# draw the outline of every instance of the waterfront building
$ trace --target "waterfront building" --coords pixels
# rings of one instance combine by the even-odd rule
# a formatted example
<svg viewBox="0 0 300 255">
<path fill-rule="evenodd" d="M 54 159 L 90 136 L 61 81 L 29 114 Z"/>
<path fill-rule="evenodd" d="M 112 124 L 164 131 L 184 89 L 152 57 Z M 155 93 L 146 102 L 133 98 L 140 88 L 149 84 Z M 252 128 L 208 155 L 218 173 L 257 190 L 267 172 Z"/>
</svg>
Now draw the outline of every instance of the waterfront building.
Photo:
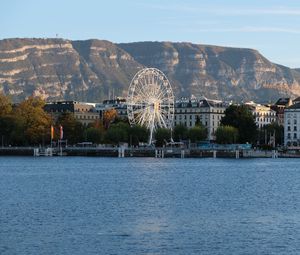
<svg viewBox="0 0 300 255">
<path fill-rule="evenodd" d="M 300 146 L 300 102 L 298 102 L 288 107 L 284 110 L 284 142 L 285 146 Z"/>
<path fill-rule="evenodd" d="M 175 103 L 175 109 L 174 124 L 175 126 L 181 124 L 189 128 L 194 127 L 197 122 L 201 123 L 205 127 L 207 128 L 208 132 L 208 140 L 214 140 L 215 136 L 214 134 L 217 128 L 219 127 L 221 119 L 224 115 L 224 113 L 229 104 L 218 100 L 214 100 L 203 98 L 205 99 L 181 99 Z"/>
<path fill-rule="evenodd" d="M 252 112 L 252 113 L 255 118 L 255 122 L 258 128 L 262 128 L 266 125 L 270 124 L 277 121 L 276 115 L 276 111 L 272 110 L 270 106 L 265 105 L 257 104 L 252 101 L 250 102 L 245 103 L 246 107 L 247 105 Z"/>
<path fill-rule="evenodd" d="M 81 102 L 73 101 L 60 101 L 56 102 L 50 102 L 45 104 L 44 110 L 49 113 L 56 119 L 63 113 L 71 113 L 74 115 L 75 119 L 82 123 L 83 125 L 87 125 L 94 122 L 98 119 L 100 119 L 100 114 L 96 109 L 96 104 L 94 103 Z"/>
<path fill-rule="evenodd" d="M 113 109 L 115 109 L 117 112 L 118 117 L 122 119 L 127 119 L 127 108 L 126 99 L 117 97 L 118 98 L 114 99 L 104 100 L 103 103 L 97 103 L 95 106 L 96 111 L 99 112 L 100 116 L 100 118 L 102 118 L 105 111 Z"/>
<path fill-rule="evenodd" d="M 275 104 L 271 106 L 271 109 L 275 111 L 276 112 L 277 122 L 280 126 L 284 126 L 284 112 L 285 108 L 286 108 L 292 105 L 293 103 L 291 99 L 292 98 L 279 98 Z"/>
</svg>

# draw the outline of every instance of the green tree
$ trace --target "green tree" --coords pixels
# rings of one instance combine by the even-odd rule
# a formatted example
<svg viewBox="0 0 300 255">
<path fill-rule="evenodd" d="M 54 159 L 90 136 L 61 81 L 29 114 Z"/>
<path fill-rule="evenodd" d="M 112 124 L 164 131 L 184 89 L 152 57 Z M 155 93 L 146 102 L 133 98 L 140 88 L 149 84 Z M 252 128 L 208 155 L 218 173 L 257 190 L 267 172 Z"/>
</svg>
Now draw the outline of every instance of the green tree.
<svg viewBox="0 0 300 255">
<path fill-rule="evenodd" d="M 190 142 L 195 142 L 207 139 L 207 135 L 208 133 L 206 128 L 201 125 L 193 127 L 188 130 L 188 138 L 192 141 Z"/>
<path fill-rule="evenodd" d="M 187 127 L 181 124 L 174 126 L 173 135 L 173 139 L 178 142 L 181 140 L 186 140 L 188 137 L 188 131 Z"/>
<path fill-rule="evenodd" d="M 15 123 L 19 123 L 17 125 L 22 134 L 15 134 L 18 136 L 23 135 L 25 139 L 25 144 L 38 144 L 45 143 L 50 141 L 50 127 L 52 123 L 52 120 L 50 115 L 43 110 L 45 103 L 42 99 L 35 97 L 30 97 L 19 104 L 16 108 L 14 114 L 15 119 Z"/>
<path fill-rule="evenodd" d="M 4 146 L 12 145 L 16 146 L 19 145 L 23 145 L 27 142 L 26 141 L 24 134 L 24 130 L 22 121 L 17 119 L 13 114 L 9 115 L 8 115 L 0 117 L 0 133 L 1 137 L 0 138 L 3 143 Z"/>
<path fill-rule="evenodd" d="M 238 141 L 238 142 L 243 143 L 249 142 L 250 143 L 254 143 L 257 133 L 257 128 L 255 122 L 254 115 L 253 117 L 252 113 L 248 107 L 244 105 L 230 105 L 225 111 L 225 115 L 221 120 L 221 125 L 228 126 L 232 126 L 238 129 L 239 136 Z"/>
<path fill-rule="evenodd" d="M 160 128 L 156 130 L 155 135 L 155 140 L 156 140 L 155 144 L 157 147 L 161 147 L 167 142 L 171 139 L 171 130 L 169 129 L 164 128 Z"/>
<path fill-rule="evenodd" d="M 102 142 L 103 136 L 103 132 L 98 128 L 92 127 L 88 127 L 85 131 L 85 133 L 86 141 L 91 142 L 95 144 L 100 144 Z"/>
<path fill-rule="evenodd" d="M 60 124 L 63 128 L 63 140 L 67 140 L 69 144 L 75 144 L 80 142 L 83 141 L 84 137 L 84 126 L 78 121 L 77 121 L 72 113 L 62 113 L 57 120 L 56 126 L 56 130 L 58 131 Z M 58 132 L 57 133 L 56 137 L 60 137 Z"/>
<path fill-rule="evenodd" d="M 149 132 L 147 128 L 143 126 L 136 125 L 131 127 L 130 127 L 128 131 L 129 139 L 129 145 L 133 145 L 135 146 L 139 145 L 140 142 L 145 143 L 147 142 L 149 136 Z"/>
<path fill-rule="evenodd" d="M 128 142 L 128 135 L 129 125 L 125 123 L 121 122 L 120 122 L 116 124 L 112 124 L 106 132 L 105 137 L 106 142 L 112 143 L 113 144 L 117 144 L 121 142 Z"/>
<path fill-rule="evenodd" d="M 231 144 L 236 143 L 236 142 L 238 139 L 238 132 L 237 128 L 230 126 L 219 126 L 216 131 L 215 133 L 216 137 L 216 142 L 220 144 Z"/>
<path fill-rule="evenodd" d="M 284 127 L 279 125 L 279 124 L 274 122 L 274 123 L 269 124 L 260 129 L 258 133 L 258 140 L 260 145 L 266 145 L 270 143 L 270 137 L 275 135 L 275 146 L 284 144 L 283 143 L 284 137 Z"/>
<path fill-rule="evenodd" d="M 200 117 L 197 115 L 196 117 L 195 126 L 201 126 L 202 124 L 200 120 Z"/>
</svg>

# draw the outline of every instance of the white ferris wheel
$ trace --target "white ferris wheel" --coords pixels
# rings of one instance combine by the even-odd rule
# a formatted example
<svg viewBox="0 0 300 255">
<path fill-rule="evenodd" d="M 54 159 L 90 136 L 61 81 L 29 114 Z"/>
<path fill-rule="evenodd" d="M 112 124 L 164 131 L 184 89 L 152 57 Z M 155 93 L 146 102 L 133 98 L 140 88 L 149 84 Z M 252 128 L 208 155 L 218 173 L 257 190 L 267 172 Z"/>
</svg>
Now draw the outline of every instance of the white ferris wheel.
<svg viewBox="0 0 300 255">
<path fill-rule="evenodd" d="M 174 95 L 169 81 L 163 72 L 155 68 L 144 68 L 135 74 L 130 84 L 128 92 L 127 103 L 127 108 L 128 118 L 131 125 L 137 125 L 145 126 L 150 131 L 149 144 L 152 144 L 153 140 L 153 134 L 157 128 L 165 128 L 172 129 L 174 114 Z"/>
</svg>

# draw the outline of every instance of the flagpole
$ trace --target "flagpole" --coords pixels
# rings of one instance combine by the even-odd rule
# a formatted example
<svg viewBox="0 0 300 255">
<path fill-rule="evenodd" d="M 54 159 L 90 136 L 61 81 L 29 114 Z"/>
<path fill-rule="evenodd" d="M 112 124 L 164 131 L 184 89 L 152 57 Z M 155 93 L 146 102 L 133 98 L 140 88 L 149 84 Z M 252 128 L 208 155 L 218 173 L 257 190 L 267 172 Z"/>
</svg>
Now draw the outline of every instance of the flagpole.
<svg viewBox="0 0 300 255">
<path fill-rule="evenodd" d="M 54 129 L 52 125 L 51 126 L 50 132 L 51 142 L 50 146 L 52 149 L 52 142 L 54 134 Z"/>
</svg>

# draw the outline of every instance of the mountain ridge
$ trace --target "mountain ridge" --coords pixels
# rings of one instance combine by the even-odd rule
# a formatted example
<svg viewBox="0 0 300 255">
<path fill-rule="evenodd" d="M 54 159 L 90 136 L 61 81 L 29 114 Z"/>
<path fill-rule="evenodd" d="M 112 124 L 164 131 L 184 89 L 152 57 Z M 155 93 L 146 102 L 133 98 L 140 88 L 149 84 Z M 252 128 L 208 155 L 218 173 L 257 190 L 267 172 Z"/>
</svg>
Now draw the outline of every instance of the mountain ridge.
<svg viewBox="0 0 300 255">
<path fill-rule="evenodd" d="M 72 40 L 56 38 L 16 38 L 0 40 L 0 91 L 11 95 L 14 101 L 19 101 L 30 95 L 39 95 L 48 100 L 61 100 L 98 101 L 105 99 L 114 91 L 114 95 L 126 96 L 129 83 L 136 72 L 145 67 L 155 67 L 161 69 L 168 77 L 174 90 L 176 97 L 203 96 L 214 99 L 241 101 L 253 100 L 260 101 L 273 101 L 280 97 L 293 97 L 300 96 L 300 69 L 292 69 L 269 61 L 255 49 L 227 47 L 197 44 L 186 42 L 165 42 L 151 41 L 127 43 L 115 43 L 105 40 L 92 39 L 86 40 Z"/>
</svg>

